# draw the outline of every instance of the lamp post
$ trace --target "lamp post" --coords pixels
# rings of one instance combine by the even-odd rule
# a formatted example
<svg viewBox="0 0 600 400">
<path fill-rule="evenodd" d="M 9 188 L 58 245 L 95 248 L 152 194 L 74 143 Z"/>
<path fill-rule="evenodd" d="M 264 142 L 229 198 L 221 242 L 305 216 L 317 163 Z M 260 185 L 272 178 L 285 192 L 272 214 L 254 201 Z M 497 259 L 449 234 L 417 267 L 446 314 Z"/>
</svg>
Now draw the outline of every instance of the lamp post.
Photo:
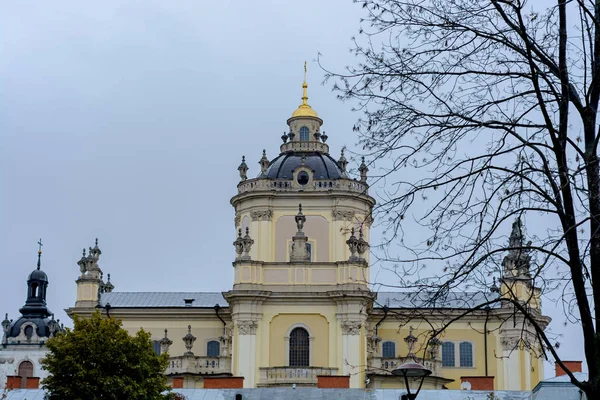
<svg viewBox="0 0 600 400">
<path fill-rule="evenodd" d="M 400 376 L 404 377 L 405 384 L 407 392 L 407 400 L 415 400 L 418 394 L 421 389 L 424 379 L 428 376 L 432 374 L 432 371 L 428 369 L 421 364 L 416 362 L 408 362 L 401 365 L 396 369 L 395 368 L 392 372 L 393 375 Z M 413 394 L 411 394 L 409 384 L 409 378 L 413 378 L 413 381 L 420 378 L 419 385 L 417 391 Z"/>
</svg>

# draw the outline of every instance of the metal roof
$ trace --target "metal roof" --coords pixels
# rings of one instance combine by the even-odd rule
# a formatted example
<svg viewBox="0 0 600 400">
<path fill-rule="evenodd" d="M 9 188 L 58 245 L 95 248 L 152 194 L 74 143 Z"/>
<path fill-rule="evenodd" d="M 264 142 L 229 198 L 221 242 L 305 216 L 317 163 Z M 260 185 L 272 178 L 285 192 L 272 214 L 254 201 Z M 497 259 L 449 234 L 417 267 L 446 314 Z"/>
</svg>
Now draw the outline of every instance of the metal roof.
<svg viewBox="0 0 600 400">
<path fill-rule="evenodd" d="M 378 292 L 377 295 L 375 307 L 380 307 L 387 306 L 390 308 L 437 308 L 460 309 L 468 309 L 498 298 L 498 294 L 490 292 L 459 292 L 457 291 L 442 293 L 419 291 L 421 292 Z M 500 307 L 500 303 L 496 303 L 489 306 L 492 308 L 496 308 Z"/>
<path fill-rule="evenodd" d="M 178 307 L 186 307 L 185 299 L 193 299 L 192 303 L 187 307 L 206 308 L 213 307 L 217 304 L 222 307 L 229 307 L 221 292 L 110 292 L 101 295 L 100 305 L 104 307 L 108 303 L 113 307 L 127 308 Z M 465 309 L 472 308 L 485 302 L 497 298 L 497 294 L 481 292 L 449 292 L 445 294 L 436 296 L 431 292 L 378 292 L 375 307 L 381 307 L 385 305 L 391 308 L 432 308 Z M 499 304 L 493 304 L 492 308 L 499 307 Z"/>
<path fill-rule="evenodd" d="M 100 306 L 104 307 L 108 302 L 112 308 L 118 307 L 125 308 L 180 307 L 205 308 L 212 308 L 217 304 L 222 307 L 229 307 L 221 292 L 111 292 L 101 294 Z M 190 305 L 186 305 L 186 299 L 193 299 Z"/>
<path fill-rule="evenodd" d="M 407 391 L 399 389 L 376 389 L 372 390 L 358 389 L 349 389 L 287 388 L 261 388 L 257 389 L 177 389 L 172 391 L 185 395 L 186 400 L 234 400 L 237 394 L 242 394 L 242 400 L 270 400 L 275 399 L 302 400 L 397 400 Z M 488 400 L 490 391 L 432 390 L 422 390 L 418 396 L 418 400 Z M 8 392 L 7 400 L 44 400 L 44 391 L 32 389 L 26 390 L 19 389 Z M 530 391 L 494 391 L 495 398 L 499 400 L 528 400 L 530 395 Z"/>
</svg>

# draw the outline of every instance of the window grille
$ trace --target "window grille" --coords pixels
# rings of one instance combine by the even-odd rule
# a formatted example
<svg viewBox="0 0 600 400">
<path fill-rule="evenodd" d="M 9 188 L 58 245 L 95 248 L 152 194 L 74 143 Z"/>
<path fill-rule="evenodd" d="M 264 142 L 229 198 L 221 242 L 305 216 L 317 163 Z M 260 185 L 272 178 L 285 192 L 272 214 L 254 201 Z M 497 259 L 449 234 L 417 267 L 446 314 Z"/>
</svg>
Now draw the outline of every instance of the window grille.
<svg viewBox="0 0 600 400">
<path fill-rule="evenodd" d="M 305 366 L 309 366 L 309 337 L 308 332 L 304 329 L 299 327 L 294 329 L 293 329 L 290 335 L 289 346 L 289 365 L 299 367 Z"/>
<path fill-rule="evenodd" d="M 473 367 L 473 353 L 472 344 L 468 342 L 461 342 L 459 345 L 459 355 L 460 367 Z"/>
<path fill-rule="evenodd" d="M 304 126 L 300 128 L 300 141 L 309 141 L 309 131 L 308 127 Z"/>
<path fill-rule="evenodd" d="M 207 356 L 210 357 L 219 357 L 220 355 L 220 344 L 218 341 L 212 340 L 214 341 L 209 341 L 207 344 Z"/>
<path fill-rule="evenodd" d="M 454 343 L 450 342 L 444 342 L 442 345 L 442 366 L 445 367 L 454 367 L 455 365 L 455 347 Z"/>
<path fill-rule="evenodd" d="M 387 341 L 382 343 L 382 357 L 385 358 L 395 358 L 396 353 L 395 348 L 395 343 L 390 341 Z"/>
</svg>

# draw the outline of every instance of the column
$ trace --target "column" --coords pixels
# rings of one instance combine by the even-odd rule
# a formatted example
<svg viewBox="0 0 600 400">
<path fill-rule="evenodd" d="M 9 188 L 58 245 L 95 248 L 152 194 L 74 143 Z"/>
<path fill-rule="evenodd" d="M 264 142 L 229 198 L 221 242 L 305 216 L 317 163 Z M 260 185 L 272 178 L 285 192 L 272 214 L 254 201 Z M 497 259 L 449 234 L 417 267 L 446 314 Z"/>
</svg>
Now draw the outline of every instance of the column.
<svg viewBox="0 0 600 400">
<path fill-rule="evenodd" d="M 236 323 L 238 335 L 238 342 L 236 346 L 237 357 L 236 370 L 234 372 L 234 376 L 240 376 L 244 377 L 244 388 L 254 388 L 255 386 L 256 343 L 256 332 L 258 325 L 257 321 L 253 320 L 239 320 L 234 323 Z"/>
<path fill-rule="evenodd" d="M 502 390 L 521 390 L 520 349 L 519 351 L 520 336 L 500 337 L 502 347 L 504 382 Z"/>
<path fill-rule="evenodd" d="M 361 322 L 359 321 L 343 320 L 345 321 L 341 321 L 342 337 L 342 356 L 341 375 L 350 375 L 350 388 L 361 388 L 362 386 L 360 370 L 361 370 L 361 354 L 360 332 Z"/>
</svg>

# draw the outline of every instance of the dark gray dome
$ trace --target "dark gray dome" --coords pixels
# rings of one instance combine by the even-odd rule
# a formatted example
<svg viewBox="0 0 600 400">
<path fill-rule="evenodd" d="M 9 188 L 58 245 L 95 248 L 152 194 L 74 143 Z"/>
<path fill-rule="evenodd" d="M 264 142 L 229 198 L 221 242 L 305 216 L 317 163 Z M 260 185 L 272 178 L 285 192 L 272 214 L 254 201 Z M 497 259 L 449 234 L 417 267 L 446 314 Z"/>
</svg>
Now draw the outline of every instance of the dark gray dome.
<svg viewBox="0 0 600 400">
<path fill-rule="evenodd" d="M 23 324 L 29 322 L 33 323 L 37 328 L 37 335 L 40 337 L 50 337 L 50 331 L 49 324 L 50 319 L 38 317 L 39 318 L 31 317 L 21 317 L 12 323 L 7 333 L 7 337 L 15 338 L 19 336 Z"/>
<path fill-rule="evenodd" d="M 46 274 L 46 273 L 39 269 L 32 271 L 29 276 L 27 281 L 34 280 L 45 282 L 48 282 L 48 278 Z"/>
<path fill-rule="evenodd" d="M 267 178 L 276 179 L 292 179 L 294 170 L 302 164 L 302 158 L 305 157 L 304 164 L 314 171 L 313 179 L 337 179 L 342 177 L 342 173 L 336 161 L 327 154 L 316 152 L 291 152 L 280 155 L 272 161 L 266 172 Z"/>
</svg>

